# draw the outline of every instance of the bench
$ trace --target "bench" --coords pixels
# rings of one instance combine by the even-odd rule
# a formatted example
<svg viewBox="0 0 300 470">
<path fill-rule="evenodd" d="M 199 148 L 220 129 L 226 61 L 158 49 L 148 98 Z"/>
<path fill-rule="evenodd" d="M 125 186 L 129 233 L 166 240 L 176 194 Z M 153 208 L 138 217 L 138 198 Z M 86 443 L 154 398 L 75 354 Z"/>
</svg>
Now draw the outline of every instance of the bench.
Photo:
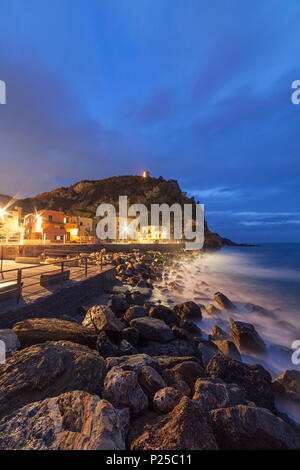
<svg viewBox="0 0 300 470">
<path fill-rule="evenodd" d="M 70 270 L 66 270 L 64 271 L 55 271 L 47 273 L 41 274 L 40 279 L 40 285 L 44 287 L 49 285 L 61 283 L 70 279 Z"/>
<path fill-rule="evenodd" d="M 12 297 L 16 297 L 18 293 L 18 283 L 15 281 L 6 281 L 0 283 L 0 300 L 5 300 Z M 23 283 L 22 282 L 21 285 L 21 289 L 23 285 Z"/>
</svg>

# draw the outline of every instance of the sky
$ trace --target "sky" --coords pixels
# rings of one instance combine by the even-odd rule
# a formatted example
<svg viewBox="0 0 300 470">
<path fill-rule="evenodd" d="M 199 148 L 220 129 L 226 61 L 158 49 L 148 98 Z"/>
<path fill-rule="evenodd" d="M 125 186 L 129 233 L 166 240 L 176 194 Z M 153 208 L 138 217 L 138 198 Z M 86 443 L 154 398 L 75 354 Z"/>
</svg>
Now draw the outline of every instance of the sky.
<svg viewBox="0 0 300 470">
<path fill-rule="evenodd" d="M 139 174 L 146 169 L 154 176 L 178 180 L 182 189 L 205 205 L 206 218 L 211 229 L 238 242 L 300 242 L 300 142 L 299 138 L 300 106 L 291 103 L 291 83 L 300 78 L 300 0 L 25 0 L 0 0 L 0 79 L 6 82 L 6 105 L 0 105 L 0 193 L 23 197 L 33 195 L 85 179 L 100 179 L 121 174 Z"/>
</svg>

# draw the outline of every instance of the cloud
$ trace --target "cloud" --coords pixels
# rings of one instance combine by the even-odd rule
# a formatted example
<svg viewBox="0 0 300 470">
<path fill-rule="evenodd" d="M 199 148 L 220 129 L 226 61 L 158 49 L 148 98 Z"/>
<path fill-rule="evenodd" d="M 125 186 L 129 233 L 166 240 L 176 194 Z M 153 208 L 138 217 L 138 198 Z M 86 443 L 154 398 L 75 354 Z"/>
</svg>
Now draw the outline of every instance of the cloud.
<svg viewBox="0 0 300 470">
<path fill-rule="evenodd" d="M 175 109 L 175 105 L 173 95 L 168 91 L 158 91 L 150 97 L 150 98 L 144 105 L 136 107 L 125 113 L 125 117 L 134 120 L 136 124 L 141 125 L 151 125 L 162 121 L 170 117 Z"/>
</svg>

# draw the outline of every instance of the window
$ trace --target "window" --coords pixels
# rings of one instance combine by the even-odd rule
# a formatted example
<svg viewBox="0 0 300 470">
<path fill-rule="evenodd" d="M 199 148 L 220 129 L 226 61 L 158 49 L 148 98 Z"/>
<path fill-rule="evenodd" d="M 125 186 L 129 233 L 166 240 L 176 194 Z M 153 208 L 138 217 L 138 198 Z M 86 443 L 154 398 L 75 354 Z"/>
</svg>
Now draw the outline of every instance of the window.
<svg viewBox="0 0 300 470">
<path fill-rule="evenodd" d="M 48 218 L 49 221 L 52 221 L 53 220 L 53 216 L 51 215 L 49 215 Z"/>
</svg>

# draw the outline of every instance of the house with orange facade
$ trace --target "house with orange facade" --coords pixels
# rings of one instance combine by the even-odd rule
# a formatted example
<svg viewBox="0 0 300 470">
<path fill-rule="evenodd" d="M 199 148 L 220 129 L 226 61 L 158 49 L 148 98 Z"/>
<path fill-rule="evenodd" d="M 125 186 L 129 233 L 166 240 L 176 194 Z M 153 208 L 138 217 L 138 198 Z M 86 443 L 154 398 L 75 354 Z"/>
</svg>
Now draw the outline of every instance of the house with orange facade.
<svg viewBox="0 0 300 470">
<path fill-rule="evenodd" d="M 58 211 L 52 210 L 41 210 L 34 213 L 27 214 L 24 218 L 24 230 L 25 228 L 24 237 L 25 240 L 40 240 L 44 242 L 53 243 L 61 243 L 67 240 L 67 232 L 65 228 L 65 216 L 63 211 L 59 210 Z"/>
</svg>

